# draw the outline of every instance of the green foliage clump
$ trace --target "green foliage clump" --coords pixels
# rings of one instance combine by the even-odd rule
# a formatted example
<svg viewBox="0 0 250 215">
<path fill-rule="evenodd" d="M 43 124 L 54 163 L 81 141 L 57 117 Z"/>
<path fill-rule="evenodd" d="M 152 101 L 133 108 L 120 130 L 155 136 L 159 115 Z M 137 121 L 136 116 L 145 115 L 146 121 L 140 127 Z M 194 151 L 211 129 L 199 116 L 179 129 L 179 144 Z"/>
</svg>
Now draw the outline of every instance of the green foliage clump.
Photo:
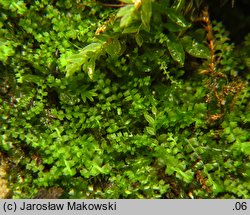
<svg viewBox="0 0 250 215">
<path fill-rule="evenodd" d="M 230 42 L 222 24 L 218 22 L 212 23 L 214 48 L 208 45 L 208 30 L 195 22 L 196 7 L 200 5 L 200 1 L 167 1 L 145 0 L 137 1 L 123 0 L 121 8 L 106 7 L 94 1 L 26 1 L 1 1 L 0 34 L 1 93 L 0 106 L 1 155 L 9 162 L 9 183 L 12 198 L 34 198 L 43 189 L 58 187 L 63 189 L 63 198 L 249 198 L 250 179 L 249 84 L 249 35 L 242 45 L 245 52 L 238 52 Z M 217 73 L 210 71 L 213 53 L 215 56 Z"/>
</svg>

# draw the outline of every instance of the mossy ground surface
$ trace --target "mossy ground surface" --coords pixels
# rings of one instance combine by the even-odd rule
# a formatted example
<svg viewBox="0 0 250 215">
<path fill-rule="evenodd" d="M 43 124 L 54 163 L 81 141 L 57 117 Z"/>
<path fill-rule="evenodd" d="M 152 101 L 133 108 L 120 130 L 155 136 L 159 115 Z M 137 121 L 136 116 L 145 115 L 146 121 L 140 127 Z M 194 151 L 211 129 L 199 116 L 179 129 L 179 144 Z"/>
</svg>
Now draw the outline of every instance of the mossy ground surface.
<svg viewBox="0 0 250 215">
<path fill-rule="evenodd" d="M 126 0 L 121 7 L 107 6 L 91 0 L 79 1 L 46 1 L 0 0 L 0 118 L 0 137 L 1 163 L 0 184 L 3 190 L 1 198 L 189 198 L 250 198 L 250 95 L 249 91 L 250 69 L 250 35 L 245 35 L 241 42 L 237 41 L 237 46 L 231 41 L 223 23 L 209 19 L 209 13 L 214 9 L 212 4 L 208 10 L 200 1 L 177 1 L 144 0 L 135 2 Z"/>
</svg>

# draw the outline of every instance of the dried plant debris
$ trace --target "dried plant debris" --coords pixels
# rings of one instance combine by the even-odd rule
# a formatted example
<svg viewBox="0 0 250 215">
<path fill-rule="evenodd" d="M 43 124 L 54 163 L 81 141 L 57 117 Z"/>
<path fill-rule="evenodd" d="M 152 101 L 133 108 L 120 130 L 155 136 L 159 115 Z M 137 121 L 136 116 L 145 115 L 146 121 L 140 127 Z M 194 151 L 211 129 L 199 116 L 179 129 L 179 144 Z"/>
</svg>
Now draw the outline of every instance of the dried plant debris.
<svg viewBox="0 0 250 215">
<path fill-rule="evenodd" d="M 57 199 L 61 197 L 64 191 L 62 188 L 58 187 L 52 187 L 47 189 L 43 188 L 41 189 L 37 195 L 37 196 L 34 197 L 34 199 Z"/>
<path fill-rule="evenodd" d="M 1 193 L 12 198 L 96 198 L 103 199 L 132 198 L 157 199 L 166 198 L 250 198 L 249 156 L 250 124 L 250 34 L 238 46 L 233 43 L 223 23 L 213 20 L 210 16 L 213 4 L 209 8 L 205 7 L 201 0 L 132 0 L 34 1 L 9 0 L 0 2 L 1 13 L 0 20 L 0 65 L 1 69 L 0 86 L 0 150 L 9 162 L 8 169 L 2 162 L 1 171 Z M 235 1 L 235 10 L 241 1 Z M 247 19 L 244 14 L 239 16 Z M 219 7 L 217 1 L 214 6 Z"/>
<path fill-rule="evenodd" d="M 2 199 L 9 198 L 10 196 L 10 189 L 8 183 L 8 167 L 6 163 L 4 163 L 1 157 L 1 152 L 0 155 L 0 160 L 1 158 L 0 163 L 0 199 Z"/>
</svg>

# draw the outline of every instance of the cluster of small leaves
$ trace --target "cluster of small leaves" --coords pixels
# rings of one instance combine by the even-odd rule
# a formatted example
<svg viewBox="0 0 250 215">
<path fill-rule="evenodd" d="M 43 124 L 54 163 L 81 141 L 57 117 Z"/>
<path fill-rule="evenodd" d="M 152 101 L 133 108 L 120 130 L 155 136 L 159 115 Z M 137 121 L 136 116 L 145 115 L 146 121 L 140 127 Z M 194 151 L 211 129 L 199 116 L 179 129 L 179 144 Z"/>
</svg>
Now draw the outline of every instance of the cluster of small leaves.
<svg viewBox="0 0 250 215">
<path fill-rule="evenodd" d="M 249 86 L 246 85 L 235 101 L 234 108 L 215 123 L 209 121 L 208 113 L 216 110 L 216 106 L 208 105 L 205 100 L 208 90 L 205 84 L 209 78 L 197 72 L 205 65 L 200 63 L 201 59 L 205 61 L 211 57 L 206 44 L 205 31 L 192 25 L 187 15 L 193 11 L 189 1 L 163 1 L 143 0 L 139 1 L 123 0 L 125 6 L 117 9 L 107 8 L 91 0 L 82 1 L 25 1 L 0 1 L 3 12 L 0 17 L 1 31 L 0 49 L 5 49 L 0 54 L 0 63 L 3 69 L 0 92 L 0 116 L 1 150 L 9 164 L 9 179 L 12 198 L 32 198 L 40 195 L 41 191 L 50 190 L 63 192 L 62 198 L 229 198 L 249 198 L 249 154 L 249 107 Z M 242 70 L 233 57 L 233 46 L 225 41 L 226 36 L 218 34 L 218 45 L 221 41 L 222 53 L 220 69 L 230 74 L 230 68 Z M 226 47 L 232 51 L 228 54 L 223 47 Z M 249 81 L 249 75 L 241 76 Z M 192 63 L 198 66 L 192 68 Z"/>
<path fill-rule="evenodd" d="M 215 107 L 210 109 L 214 109 L 218 116 L 233 110 L 236 101 L 239 94 L 243 93 L 243 89 L 247 86 L 247 83 L 239 77 L 244 76 L 245 71 L 244 65 L 240 65 L 240 62 L 236 60 L 236 55 L 234 51 L 234 45 L 229 42 L 228 32 L 226 32 L 222 24 L 222 23 L 213 22 L 213 26 L 211 26 L 211 31 L 207 34 L 214 34 L 214 38 L 210 41 L 210 45 L 211 59 L 204 63 L 204 67 L 200 68 L 202 74 L 207 74 L 210 78 L 204 80 L 204 84 L 210 89 L 210 92 L 208 93 L 206 101 Z M 213 116 L 216 117 L 216 114 Z"/>
<path fill-rule="evenodd" d="M 184 66 L 185 58 L 185 52 L 197 58 L 204 58 L 206 59 L 210 57 L 209 49 L 204 44 L 204 34 L 200 36 L 194 37 L 190 33 L 185 33 L 193 25 L 183 16 L 181 12 L 185 7 L 185 1 L 176 1 L 173 5 L 168 1 L 161 2 L 159 3 L 152 0 L 140 0 L 136 1 L 128 0 L 122 2 L 126 3 L 126 5 L 118 10 L 117 14 L 113 18 L 112 25 L 102 26 L 104 30 L 101 35 L 97 34 L 93 39 L 93 42 L 84 48 L 79 50 L 77 54 L 74 54 L 62 60 L 65 61 L 67 76 L 73 75 L 77 71 L 83 70 L 88 73 L 89 77 L 93 79 L 96 61 L 102 55 L 109 54 L 111 58 L 116 58 L 122 55 L 127 47 L 127 50 L 129 48 L 127 42 L 132 40 L 128 38 L 134 38 L 138 46 L 142 46 L 144 42 L 147 44 L 151 43 L 155 44 L 159 42 L 160 48 L 164 48 L 164 54 L 170 57 L 182 67 Z M 164 33 L 166 31 L 170 32 L 168 34 Z M 151 19 L 152 13 L 154 15 Z M 165 47 L 169 50 L 167 51 Z"/>
</svg>

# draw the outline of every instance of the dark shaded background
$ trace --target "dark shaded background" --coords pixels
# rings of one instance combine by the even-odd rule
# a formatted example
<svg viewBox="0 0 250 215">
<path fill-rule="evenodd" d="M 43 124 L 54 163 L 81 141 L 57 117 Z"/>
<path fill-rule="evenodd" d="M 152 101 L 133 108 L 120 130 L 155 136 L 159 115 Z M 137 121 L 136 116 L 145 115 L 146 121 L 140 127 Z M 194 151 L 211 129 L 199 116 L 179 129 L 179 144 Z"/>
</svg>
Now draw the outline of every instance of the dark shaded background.
<svg viewBox="0 0 250 215">
<path fill-rule="evenodd" d="M 230 37 L 235 44 L 240 44 L 248 33 L 250 33 L 250 0 L 235 0 L 234 6 L 232 8 L 232 1 L 230 0 L 226 1 L 220 0 L 222 1 L 214 0 L 206 0 L 206 3 L 209 5 L 210 17 L 213 20 L 222 21 L 227 30 L 230 32 Z"/>
</svg>

